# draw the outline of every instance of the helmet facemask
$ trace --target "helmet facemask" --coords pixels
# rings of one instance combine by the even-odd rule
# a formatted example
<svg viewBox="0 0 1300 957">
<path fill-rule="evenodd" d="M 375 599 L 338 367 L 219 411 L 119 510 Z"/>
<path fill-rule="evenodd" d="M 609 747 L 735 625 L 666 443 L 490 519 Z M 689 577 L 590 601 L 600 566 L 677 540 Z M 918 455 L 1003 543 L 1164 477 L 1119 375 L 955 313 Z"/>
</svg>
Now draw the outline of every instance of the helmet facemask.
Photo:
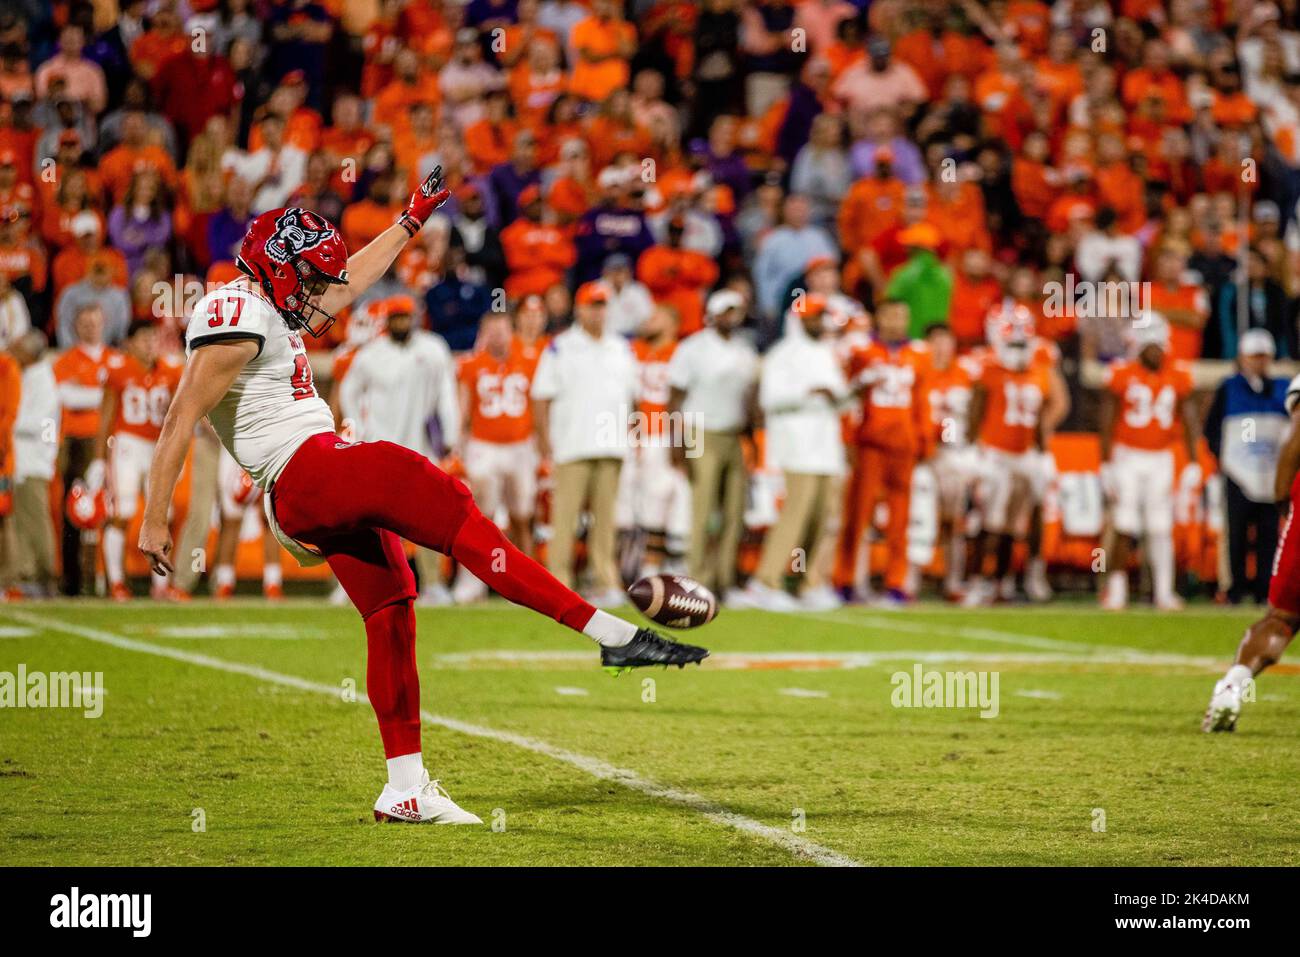
<svg viewBox="0 0 1300 957">
<path fill-rule="evenodd" d="M 290 306 L 292 300 L 300 300 L 297 309 L 285 314 L 290 323 L 315 338 L 323 336 L 336 321 L 336 317 L 316 304 L 316 300 L 323 296 L 331 285 L 347 285 L 346 270 L 338 277 L 332 276 L 320 270 L 304 259 L 298 257 L 292 265 L 299 278 L 298 290 L 286 298 L 286 306 Z M 313 320 L 323 317 L 323 321 L 318 325 L 313 325 Z"/>
</svg>

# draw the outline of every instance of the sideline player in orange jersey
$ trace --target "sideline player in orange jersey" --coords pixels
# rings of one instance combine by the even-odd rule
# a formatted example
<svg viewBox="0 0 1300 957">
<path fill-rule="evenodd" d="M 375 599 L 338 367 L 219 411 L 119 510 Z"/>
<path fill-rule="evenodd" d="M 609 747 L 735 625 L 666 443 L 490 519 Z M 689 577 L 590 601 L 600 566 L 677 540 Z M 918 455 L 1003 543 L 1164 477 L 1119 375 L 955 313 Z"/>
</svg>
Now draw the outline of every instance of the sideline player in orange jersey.
<svg viewBox="0 0 1300 957">
<path fill-rule="evenodd" d="M 668 417 L 670 390 L 668 365 L 677 348 L 680 315 L 674 306 L 663 302 L 656 306 L 641 326 L 632 345 L 639 380 L 637 410 L 629 433 L 631 448 L 621 470 L 615 513 L 623 547 L 621 551 L 624 578 L 638 578 L 663 571 L 683 573 L 691 523 L 691 495 L 685 471 L 672 466 L 672 447 L 679 445 L 690 448 L 694 439 L 684 433 L 681 415 Z"/>
<path fill-rule="evenodd" d="M 934 449 L 933 468 L 937 480 L 939 531 L 937 542 L 944 555 L 945 571 L 944 591 L 946 597 L 956 600 L 962 593 L 966 561 L 966 521 L 971 490 L 977 474 L 976 454 L 967 430 L 973 386 L 981 371 L 979 362 L 969 357 L 956 355 L 957 339 L 949 326 L 935 323 L 925 334 L 930 350 L 930 371 L 924 382 L 929 413 L 930 441 Z"/>
<path fill-rule="evenodd" d="M 64 489 L 69 492 L 85 479 L 86 471 L 94 456 L 95 441 L 99 428 L 107 359 L 117 353 L 103 343 L 104 313 L 100 306 L 91 304 L 78 308 L 74 318 L 75 344 L 54 360 L 53 366 L 62 411 L 60 429 L 62 437 L 59 455 Z M 61 547 L 62 569 L 62 589 L 66 595 L 77 596 L 94 582 L 95 551 L 99 536 L 98 530 L 85 530 L 72 520 L 65 506 Z"/>
<path fill-rule="evenodd" d="M 1189 400 L 1193 386 L 1190 367 L 1170 354 L 1170 327 L 1159 313 L 1148 313 L 1134 322 L 1130 359 L 1113 362 L 1106 371 L 1100 426 L 1102 489 L 1110 507 L 1114 541 L 1107 564 L 1109 571 L 1101 598 L 1102 608 L 1121 611 L 1128 601 L 1128 557 L 1145 533 L 1145 555 L 1151 567 L 1154 605 L 1163 610 L 1181 610 L 1182 602 L 1174 592 L 1175 564 L 1173 536 L 1174 516 L 1174 443 L 1181 439 L 1186 445 L 1189 459 L 1178 482 L 1183 489 L 1199 486 L 1202 474 L 1196 456 L 1197 412 Z"/>
<path fill-rule="evenodd" d="M 550 341 L 550 336 L 546 334 L 548 318 L 544 297 L 539 294 L 531 294 L 521 300 L 515 312 L 513 349 L 519 353 L 527 363 L 530 377 L 535 371 L 542 353 Z"/>
<path fill-rule="evenodd" d="M 128 601 L 132 594 L 125 581 L 124 554 L 126 528 L 136 512 L 139 497 L 147 490 L 145 486 L 156 443 L 167 411 L 180 380 L 183 367 L 158 353 L 157 327 L 149 320 L 136 320 L 129 327 L 122 352 L 108 356 L 107 373 L 93 460 L 86 473 L 86 486 L 95 494 L 109 481 L 110 516 L 103 535 L 104 562 L 111 596 L 116 601 Z M 153 574 L 155 595 L 166 589 L 166 578 Z"/>
<path fill-rule="evenodd" d="M 505 510 L 507 536 L 526 555 L 533 551 L 532 525 L 536 495 L 537 454 L 532 435 L 533 424 L 530 391 L 536 363 L 523 353 L 514 337 L 511 317 L 505 312 L 489 312 L 480 321 L 477 350 L 461 360 L 458 371 L 463 447 L 457 450 L 478 507 L 485 515 L 499 523 Z M 459 604 L 486 597 L 486 586 L 462 566 L 454 583 L 453 598 Z"/>
<path fill-rule="evenodd" d="M 890 517 L 884 533 L 889 555 L 882 580 L 887 595 L 881 600 L 893 605 L 907 601 L 907 535 L 913 466 L 931 454 L 928 406 L 923 385 L 930 366 L 928 345 L 908 339 L 909 310 L 905 301 L 885 300 L 876 312 L 876 336 L 869 346 L 851 355 L 848 376 L 856 387 L 865 388 L 862 399 L 862 417 L 856 433 L 856 460 L 846 503 L 847 522 L 840 539 L 838 562 L 842 585 L 851 586 L 861 599 L 870 592 L 870 534 L 877 505 L 884 500 Z"/>
<path fill-rule="evenodd" d="M 970 408 L 970 432 L 977 437 L 980 475 L 976 485 L 981 526 L 970 553 L 970 584 L 962 603 L 968 606 L 990 605 L 998 590 L 984 574 L 984 563 L 991 550 L 996 557 L 996 583 L 1002 583 L 1010 573 L 1014 541 L 1027 539 L 1033 508 L 1050 477 L 1045 466 L 1051 431 L 1060 418 L 1060 399 L 1052 386 L 1050 371 L 1045 364 L 1033 361 L 1035 346 L 1032 317 L 1024 306 L 1005 302 L 990 314 L 985 326 L 992 351 L 973 387 Z"/>
<path fill-rule="evenodd" d="M 1037 453 L 1040 481 L 1033 487 L 1034 496 L 1026 541 L 1029 552 L 1024 578 L 1026 596 L 1033 602 L 1048 602 L 1052 596 L 1052 590 L 1048 582 L 1046 561 L 1043 552 L 1043 504 L 1047 491 L 1055 477 L 1055 462 L 1049 450 L 1045 448 Z M 1034 335 L 1031 342 L 1030 364 L 1047 370 L 1052 420 L 1043 423 L 1047 433 L 1051 435 L 1070 412 L 1070 399 L 1068 387 L 1060 371 L 1061 354 L 1056 344 L 1042 336 Z M 999 598 L 1010 601 L 1015 597 L 1016 585 L 1015 575 L 1009 572 L 997 585 Z M 989 347 L 977 347 L 968 354 L 978 367 L 996 360 Z"/>
</svg>

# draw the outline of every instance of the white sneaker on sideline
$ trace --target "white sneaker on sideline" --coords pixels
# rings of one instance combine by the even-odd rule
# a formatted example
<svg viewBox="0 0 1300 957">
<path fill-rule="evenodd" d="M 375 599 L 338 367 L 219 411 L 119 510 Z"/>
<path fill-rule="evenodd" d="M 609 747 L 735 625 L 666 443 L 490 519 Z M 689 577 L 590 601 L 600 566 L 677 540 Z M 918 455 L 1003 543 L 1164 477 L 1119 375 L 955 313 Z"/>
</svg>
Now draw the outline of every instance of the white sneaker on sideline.
<svg viewBox="0 0 1300 957">
<path fill-rule="evenodd" d="M 453 599 L 451 593 L 446 586 L 440 583 L 434 583 L 423 587 L 420 592 L 415 605 L 422 607 L 445 607 L 453 604 Z"/>
<path fill-rule="evenodd" d="M 1046 603 L 1051 601 L 1054 593 L 1047 579 L 1045 565 L 1038 561 L 1031 561 L 1025 575 L 1024 586 L 1025 592 L 1030 601 L 1036 603 Z"/>
<path fill-rule="evenodd" d="M 961 602 L 962 607 L 971 608 L 988 606 L 992 604 L 995 596 L 995 586 L 985 578 L 980 577 L 970 580 Z"/>
<path fill-rule="evenodd" d="M 1182 598 L 1175 594 L 1159 598 L 1154 601 L 1155 606 L 1158 610 L 1165 611 L 1182 611 L 1185 607 L 1185 603 Z"/>
<path fill-rule="evenodd" d="M 588 600 L 593 605 L 602 610 L 618 609 L 627 604 L 629 599 L 621 589 L 610 589 L 593 593 Z"/>
<path fill-rule="evenodd" d="M 757 581 L 751 581 L 746 590 L 746 596 L 751 603 L 752 607 L 772 612 L 786 613 L 800 611 L 802 607 L 797 599 L 785 591 L 771 588 Z"/>
<path fill-rule="evenodd" d="M 398 791 L 387 783 L 374 805 L 374 816 L 376 821 L 385 822 L 451 824 L 483 824 L 478 816 L 459 807 L 450 797 L 437 780 L 430 780 L 427 770 L 422 770 L 421 782 L 410 790 Z"/>
<path fill-rule="evenodd" d="M 722 598 L 722 602 L 725 607 L 732 609 L 747 609 L 755 607 L 745 590 L 734 586 L 726 590 Z"/>
<path fill-rule="evenodd" d="M 458 571 L 451 592 L 451 598 L 457 605 L 473 603 L 484 600 L 488 597 L 488 588 L 479 578 L 462 566 Z"/>
<path fill-rule="evenodd" d="M 802 610 L 814 612 L 822 612 L 835 610 L 843 606 L 843 601 L 835 590 L 829 584 L 810 589 L 800 595 L 799 599 Z"/>
</svg>

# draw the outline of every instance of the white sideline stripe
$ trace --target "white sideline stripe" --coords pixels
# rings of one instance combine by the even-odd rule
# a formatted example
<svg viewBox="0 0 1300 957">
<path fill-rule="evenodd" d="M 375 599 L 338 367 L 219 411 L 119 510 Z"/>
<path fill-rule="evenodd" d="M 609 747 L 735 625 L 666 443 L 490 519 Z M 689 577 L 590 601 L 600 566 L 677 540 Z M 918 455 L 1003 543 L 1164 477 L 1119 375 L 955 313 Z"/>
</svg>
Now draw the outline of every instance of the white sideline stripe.
<svg viewBox="0 0 1300 957">
<path fill-rule="evenodd" d="M 585 688 L 569 686 L 557 686 L 554 690 L 559 694 L 563 696 L 589 696 L 589 691 Z"/>
<path fill-rule="evenodd" d="M 0 626 L 0 639 L 13 639 L 30 637 L 35 633 L 32 628 L 22 627 L 18 627 Z"/>
<path fill-rule="evenodd" d="M 832 623 L 853 625 L 877 630 L 926 635 L 943 634 L 978 641 L 996 642 L 1052 650 L 1086 652 L 1100 649 L 1108 652 L 1118 650 L 1113 646 L 1090 644 L 992 629 L 912 621 L 897 617 L 877 615 L 869 616 L 854 615 L 837 617 L 826 614 L 814 614 L 805 616 Z M 1119 649 L 1140 653 L 1137 649 Z"/>
<path fill-rule="evenodd" d="M 707 669 L 733 670 L 748 668 L 756 664 L 783 662 L 809 662 L 806 669 L 793 668 L 789 670 L 818 670 L 817 662 L 834 661 L 846 670 L 872 667 L 879 664 L 899 661 L 935 663 L 948 662 L 988 662 L 1014 664 L 1033 664 L 1186 666 L 1216 670 L 1222 667 L 1221 659 L 1210 656 L 1191 656 L 1174 653 L 1150 653 L 1117 648 L 1110 654 L 1065 654 L 1046 652 L 984 652 L 953 650 L 824 651 L 713 652 L 703 665 Z M 586 663 L 591 659 L 588 652 L 561 650 L 528 650 L 495 649 L 482 651 L 435 654 L 431 660 L 436 667 L 474 666 L 498 662 L 506 664 Z"/>
<path fill-rule="evenodd" d="M 1058 692 L 1036 689 L 1024 689 L 1013 692 L 1017 696 L 1034 699 L 1053 700 L 1061 700 L 1064 696 Z"/>
<path fill-rule="evenodd" d="M 829 692 L 818 690 L 791 687 L 779 689 L 779 694 L 797 698 L 827 698 L 830 696 Z"/>
<path fill-rule="evenodd" d="M 322 640 L 325 636 L 316 630 L 299 628 L 292 625 L 277 625 L 273 624 L 262 626 L 245 624 L 229 625 L 139 625 L 129 626 L 122 630 L 148 637 L 178 639 L 206 639 L 251 638 L 270 640 Z"/>
<path fill-rule="evenodd" d="M 639 793 L 689 808 L 714 823 L 737 830 L 776 845 L 797 857 L 822 866 L 858 867 L 861 863 L 785 829 L 774 827 L 725 808 L 696 793 L 662 785 L 631 770 L 530 737 L 471 723 L 421 710 L 421 717 L 427 723 L 472 736 L 509 744 L 572 766 L 598 779 L 614 782 Z M 334 696 L 340 695 L 341 687 L 317 682 L 255 666 L 132 639 L 110 632 L 4 608 L 0 613 L 37 628 L 59 631 L 125 650 L 140 652 L 226 672 L 245 675 L 266 682 Z M 368 700 L 364 694 L 358 694 L 358 700 Z"/>
</svg>

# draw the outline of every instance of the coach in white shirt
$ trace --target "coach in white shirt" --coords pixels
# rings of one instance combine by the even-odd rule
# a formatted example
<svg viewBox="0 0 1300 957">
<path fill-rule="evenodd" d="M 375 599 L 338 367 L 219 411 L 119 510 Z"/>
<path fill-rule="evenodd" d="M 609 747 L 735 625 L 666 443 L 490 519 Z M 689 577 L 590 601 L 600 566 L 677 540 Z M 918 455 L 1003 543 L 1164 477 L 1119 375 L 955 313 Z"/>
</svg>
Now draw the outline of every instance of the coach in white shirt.
<svg viewBox="0 0 1300 957">
<path fill-rule="evenodd" d="M 727 600 L 735 584 L 737 551 L 743 529 L 747 476 L 740 436 L 755 424 L 759 361 L 755 348 L 736 332 L 745 316 L 745 300 L 739 292 L 727 288 L 713 293 L 706 302 L 705 329 L 681 341 L 668 364 L 670 414 L 679 413 L 686 426 L 680 433 L 697 444 L 690 449 L 683 443 L 672 450 L 675 464 L 688 470 L 692 492 L 692 523 L 688 557 L 689 574 Z M 721 509 L 721 520 L 715 548 L 710 549 L 709 528 L 714 511 Z"/>
<path fill-rule="evenodd" d="M 547 556 L 549 571 L 568 586 L 573 580 L 572 557 L 580 512 L 585 501 L 591 518 L 587 539 L 588 560 L 597 589 L 593 604 L 617 607 L 625 602 L 615 554 L 615 504 L 621 466 L 628 447 L 627 432 L 638 385 L 634 356 L 626 340 L 607 329 L 608 291 L 603 283 L 589 282 L 580 287 L 575 297 L 576 323 L 553 339 L 541 356 L 533 382 L 534 424 L 542 459 L 554 461 L 551 536 Z"/>
<path fill-rule="evenodd" d="M 654 301 L 647 287 L 633 278 L 631 260 L 626 254 L 615 253 L 605 259 L 602 270 L 602 278 L 610 295 L 606 310 L 610 331 L 628 337 L 633 337 L 653 312 Z"/>
<path fill-rule="evenodd" d="M 776 611 L 829 608 L 839 604 L 828 581 L 842 512 L 842 482 L 847 463 L 841 432 L 840 407 L 852 394 L 824 328 L 825 305 L 820 296 L 806 295 L 787 324 L 785 335 L 764 358 L 758 401 L 765 415 L 767 463 L 784 473 L 785 497 L 777 523 L 768 532 L 756 574 L 745 595 L 760 607 Z M 801 605 L 784 590 L 784 579 L 791 570 L 802 575 Z"/>
<path fill-rule="evenodd" d="M 411 449 L 436 461 L 458 442 L 461 422 L 455 366 L 448 346 L 441 336 L 415 327 L 415 302 L 410 296 L 399 295 L 375 305 L 386 317 L 386 333 L 360 348 L 340 387 L 340 409 L 345 419 L 351 419 L 358 441 L 387 440 Z M 452 598 L 441 580 L 441 555 L 426 549 L 417 549 L 416 562 L 421 584 L 420 603 L 438 605 L 448 604 Z"/>
<path fill-rule="evenodd" d="M 13 528 L 17 546 L 12 550 L 14 579 L 35 585 L 41 595 L 52 594 L 55 581 L 55 542 L 49 506 L 50 484 L 54 476 L 59 447 L 60 406 L 58 388 L 50 360 L 45 357 L 46 339 L 43 333 L 31 329 L 9 345 L 22 370 L 21 395 L 14 431 L 14 461 Z"/>
</svg>

